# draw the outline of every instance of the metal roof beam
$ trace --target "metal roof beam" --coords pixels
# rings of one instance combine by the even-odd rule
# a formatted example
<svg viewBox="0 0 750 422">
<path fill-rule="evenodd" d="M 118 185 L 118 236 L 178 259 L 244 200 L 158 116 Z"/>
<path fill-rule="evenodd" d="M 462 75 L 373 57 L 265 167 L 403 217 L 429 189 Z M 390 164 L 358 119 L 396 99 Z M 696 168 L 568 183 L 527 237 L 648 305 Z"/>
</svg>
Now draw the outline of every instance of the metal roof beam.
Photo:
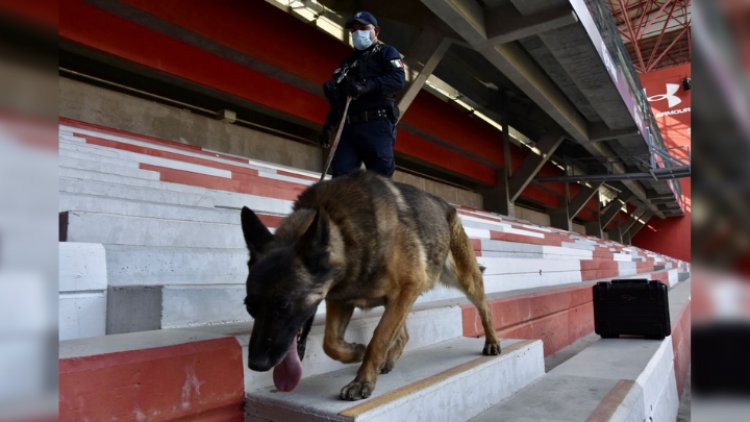
<svg viewBox="0 0 750 422">
<path fill-rule="evenodd" d="M 546 177 L 541 177 L 534 180 L 537 182 L 545 183 L 564 182 L 591 182 L 624 181 L 645 180 L 661 180 L 688 177 L 691 175 L 690 166 L 678 166 L 680 167 L 664 168 L 658 169 L 651 172 L 621 173 L 598 175 L 579 175 Z M 650 203 L 650 199 L 646 197 L 644 200 Z"/>
<path fill-rule="evenodd" d="M 601 211 L 600 218 L 601 226 L 604 227 L 608 226 L 617 215 L 620 211 L 622 207 L 622 203 L 620 201 L 626 202 L 633 195 L 628 193 L 619 196 L 609 203 Z"/>
<path fill-rule="evenodd" d="M 562 142 L 564 138 L 563 133 L 558 131 L 553 131 L 546 134 L 536 143 L 536 147 L 540 150 L 541 155 L 530 153 L 518 169 L 514 171 L 512 176 L 509 181 L 509 196 L 511 203 L 515 201 L 534 178 L 544 164 L 548 162 L 554 152 Z"/>
<path fill-rule="evenodd" d="M 628 231 L 628 238 L 633 239 L 638 232 L 644 227 L 653 215 L 654 214 L 647 210 L 643 216 L 641 217 L 640 221 L 636 221 L 632 228 Z"/>
<path fill-rule="evenodd" d="M 422 3 L 447 24 L 461 37 L 467 42 L 472 45 L 480 44 L 486 41 L 487 37 L 484 22 L 484 12 L 481 5 L 475 0 L 422 0 Z"/>
<path fill-rule="evenodd" d="M 598 191 L 603 182 L 595 182 L 591 188 L 584 186 L 582 188 L 576 197 L 572 199 L 568 205 L 570 216 L 570 218 L 573 218 L 581 212 L 585 206 Z"/>
<path fill-rule="evenodd" d="M 486 14 L 485 25 L 488 38 L 486 44 L 501 44 L 515 41 L 544 32 L 560 28 L 577 22 L 577 17 L 568 4 L 529 16 L 522 15 L 517 9 L 510 4 L 492 9 Z"/>
<path fill-rule="evenodd" d="M 445 55 L 452 43 L 450 39 L 446 38 L 438 32 L 427 28 L 422 31 L 417 39 L 412 45 L 405 55 L 406 60 L 411 70 L 415 70 L 419 72 L 417 76 L 411 81 L 399 100 L 398 105 L 400 116 L 404 115 L 408 108 L 424 86 L 427 80 Z"/>
</svg>

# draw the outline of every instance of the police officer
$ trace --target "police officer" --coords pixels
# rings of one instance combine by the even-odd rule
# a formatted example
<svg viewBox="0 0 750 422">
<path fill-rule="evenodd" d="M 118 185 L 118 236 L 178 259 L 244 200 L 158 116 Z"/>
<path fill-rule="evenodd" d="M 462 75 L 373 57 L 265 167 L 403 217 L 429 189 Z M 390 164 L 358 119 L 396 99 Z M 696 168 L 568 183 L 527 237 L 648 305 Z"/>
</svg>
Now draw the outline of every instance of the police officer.
<svg viewBox="0 0 750 422">
<path fill-rule="evenodd" d="M 396 132 L 395 125 L 398 119 L 398 109 L 395 102 L 397 92 L 403 88 L 405 83 L 405 71 L 399 52 L 393 47 L 380 42 L 377 38 L 380 31 L 376 18 L 369 12 L 359 11 L 345 25 L 350 31 L 355 50 L 333 73 L 333 79 L 323 84 L 324 92 L 331 106 L 319 139 L 323 148 L 329 148 L 333 137 L 333 130 L 340 120 L 347 96 L 352 98 L 341 137 L 332 162 L 333 177 L 345 175 L 360 168 L 363 161 L 367 169 L 391 178 L 395 170 L 394 154 L 393 150 Z"/>
</svg>

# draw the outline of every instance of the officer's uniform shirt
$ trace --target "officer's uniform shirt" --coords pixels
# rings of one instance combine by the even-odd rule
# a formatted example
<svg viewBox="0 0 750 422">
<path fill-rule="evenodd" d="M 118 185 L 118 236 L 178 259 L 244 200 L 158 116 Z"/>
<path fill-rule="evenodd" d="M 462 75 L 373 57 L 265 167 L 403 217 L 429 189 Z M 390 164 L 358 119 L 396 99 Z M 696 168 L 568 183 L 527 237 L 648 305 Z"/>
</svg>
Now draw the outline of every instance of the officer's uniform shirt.
<svg viewBox="0 0 750 422">
<path fill-rule="evenodd" d="M 351 101 L 347 115 L 350 120 L 344 127 L 343 133 L 332 163 L 333 177 L 342 176 L 359 168 L 363 162 L 368 169 L 390 178 L 395 170 L 393 151 L 396 132 L 395 123 L 398 119 L 398 110 L 395 103 L 397 93 L 405 86 L 405 70 L 399 52 L 391 46 L 378 42 L 368 49 L 354 52 L 346 58 L 340 67 L 334 71 L 334 81 L 338 80 L 341 72 L 347 66 L 351 69 L 348 74 L 353 80 L 367 84 L 369 92 Z M 332 128 L 338 124 L 342 110 L 332 107 L 326 120 L 326 126 Z M 387 117 L 372 117 L 381 110 L 387 112 Z M 338 104 L 343 105 L 343 99 L 339 98 Z M 362 117 L 368 115 L 368 119 L 363 121 Z"/>
<path fill-rule="evenodd" d="M 397 92 L 403 88 L 405 83 L 405 73 L 400 54 L 394 47 L 381 43 L 377 43 L 365 50 L 356 51 L 346 59 L 344 63 L 352 63 L 359 60 L 359 69 L 354 70 L 355 74 L 365 81 L 372 90 L 368 93 L 351 102 L 350 111 L 355 113 L 370 110 L 390 107 L 395 101 Z"/>
<path fill-rule="evenodd" d="M 354 63 L 358 62 L 356 67 L 348 73 L 358 81 L 365 81 L 372 90 L 368 93 L 359 97 L 351 102 L 348 115 L 352 116 L 367 111 L 382 109 L 395 110 L 396 94 L 405 86 L 405 72 L 403 62 L 399 53 L 394 47 L 380 42 L 377 42 L 365 50 L 358 50 L 354 52 L 343 61 L 340 67 L 333 71 L 333 80 L 337 80 L 342 70 L 347 67 L 351 68 Z M 335 121 L 341 117 L 335 113 L 329 113 L 326 123 L 326 127 L 333 127 L 339 122 Z"/>
</svg>

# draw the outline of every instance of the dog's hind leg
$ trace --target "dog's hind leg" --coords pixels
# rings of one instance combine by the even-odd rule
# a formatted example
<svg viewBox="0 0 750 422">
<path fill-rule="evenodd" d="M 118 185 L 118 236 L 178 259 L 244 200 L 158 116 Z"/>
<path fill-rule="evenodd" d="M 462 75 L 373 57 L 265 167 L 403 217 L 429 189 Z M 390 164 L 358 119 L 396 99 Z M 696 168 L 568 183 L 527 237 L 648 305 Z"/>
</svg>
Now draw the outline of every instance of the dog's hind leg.
<svg viewBox="0 0 750 422">
<path fill-rule="evenodd" d="M 398 335 L 394 339 L 387 354 L 384 364 L 381 366 L 380 373 L 385 374 L 389 373 L 395 366 L 396 361 L 398 360 L 402 353 L 406 344 L 409 340 L 409 336 L 406 325 L 404 325 Z"/>
<path fill-rule="evenodd" d="M 328 301 L 326 301 L 326 319 L 323 348 L 326 354 L 336 360 L 346 363 L 360 362 L 365 354 L 366 348 L 363 344 L 349 343 L 344 340 L 345 332 L 354 310 L 354 306 Z"/>
<path fill-rule="evenodd" d="M 497 355 L 502 352 L 496 335 L 491 313 L 485 294 L 482 273 L 470 241 L 464 230 L 457 213 L 453 209 L 453 213 L 449 217 L 449 223 L 451 227 L 450 253 L 452 253 L 458 287 L 475 306 L 478 310 L 485 334 L 486 341 L 483 351 L 484 355 Z"/>
</svg>

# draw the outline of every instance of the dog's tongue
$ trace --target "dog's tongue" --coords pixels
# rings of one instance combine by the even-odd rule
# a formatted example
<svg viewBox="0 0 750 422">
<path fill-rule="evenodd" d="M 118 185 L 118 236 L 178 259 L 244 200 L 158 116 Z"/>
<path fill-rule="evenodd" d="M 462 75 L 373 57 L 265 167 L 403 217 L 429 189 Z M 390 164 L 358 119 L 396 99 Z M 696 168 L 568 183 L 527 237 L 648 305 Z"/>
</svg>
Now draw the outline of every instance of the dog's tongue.
<svg viewBox="0 0 750 422">
<path fill-rule="evenodd" d="M 302 366 L 297 351 L 297 341 L 296 336 L 285 357 L 281 362 L 274 367 L 273 375 L 274 383 L 277 389 L 281 391 L 288 392 L 294 389 L 300 382 L 302 375 Z"/>
</svg>

